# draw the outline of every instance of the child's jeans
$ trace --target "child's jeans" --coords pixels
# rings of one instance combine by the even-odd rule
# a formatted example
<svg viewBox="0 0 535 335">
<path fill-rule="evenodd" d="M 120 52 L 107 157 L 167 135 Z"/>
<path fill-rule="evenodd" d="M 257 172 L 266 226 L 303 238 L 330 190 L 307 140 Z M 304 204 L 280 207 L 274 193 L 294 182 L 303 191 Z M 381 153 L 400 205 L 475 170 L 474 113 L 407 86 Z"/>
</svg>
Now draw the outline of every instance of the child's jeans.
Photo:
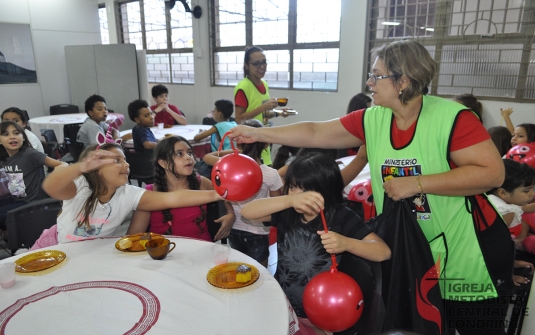
<svg viewBox="0 0 535 335">
<path fill-rule="evenodd" d="M 269 256 L 269 240 L 268 235 L 260 235 L 240 230 L 232 229 L 228 238 L 230 242 L 232 248 L 241 252 L 249 256 L 254 259 L 260 263 L 266 261 Z"/>
</svg>

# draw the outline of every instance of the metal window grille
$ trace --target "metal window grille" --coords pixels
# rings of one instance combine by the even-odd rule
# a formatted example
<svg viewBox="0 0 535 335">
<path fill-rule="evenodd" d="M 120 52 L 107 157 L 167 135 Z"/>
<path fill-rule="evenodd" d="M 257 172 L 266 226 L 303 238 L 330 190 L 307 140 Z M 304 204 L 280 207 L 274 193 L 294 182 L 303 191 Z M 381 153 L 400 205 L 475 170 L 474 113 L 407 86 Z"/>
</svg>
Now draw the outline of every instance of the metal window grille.
<svg viewBox="0 0 535 335">
<path fill-rule="evenodd" d="M 177 1 L 173 9 L 167 8 L 164 0 L 136 0 L 132 1 L 117 1 L 115 11 L 118 24 L 119 43 L 130 43 L 135 44 L 137 50 L 146 50 L 147 69 L 149 82 L 160 83 L 194 84 L 192 14 L 185 11 L 181 3 Z"/>
<path fill-rule="evenodd" d="M 428 48 L 438 65 L 438 73 L 431 85 L 431 94 L 445 96 L 453 96 L 465 93 L 471 93 L 482 98 L 486 97 L 498 100 L 528 101 L 535 98 L 535 49 L 533 45 L 535 21 L 535 0 L 370 0 L 369 12 L 370 26 L 368 51 L 377 46 L 402 38 L 414 38 Z M 373 61 L 369 56 L 367 67 L 371 68 Z"/>
<path fill-rule="evenodd" d="M 265 50 L 268 65 L 264 79 L 269 82 L 270 87 L 305 90 L 336 91 L 338 86 L 338 74 L 341 0 L 330 0 L 328 6 L 329 10 L 323 11 L 318 9 L 325 8 L 325 0 L 210 0 L 210 34 L 212 75 L 212 86 L 234 86 L 244 77 L 243 70 L 244 49 L 248 46 L 255 45 Z"/>
</svg>

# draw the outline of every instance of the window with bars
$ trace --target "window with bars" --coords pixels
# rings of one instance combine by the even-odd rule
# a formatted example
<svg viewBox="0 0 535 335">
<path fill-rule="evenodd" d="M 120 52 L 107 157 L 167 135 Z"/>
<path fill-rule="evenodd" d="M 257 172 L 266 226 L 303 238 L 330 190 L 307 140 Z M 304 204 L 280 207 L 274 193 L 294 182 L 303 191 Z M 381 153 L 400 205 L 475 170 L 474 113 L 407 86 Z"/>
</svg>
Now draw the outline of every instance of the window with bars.
<svg viewBox="0 0 535 335">
<path fill-rule="evenodd" d="M 465 93 L 471 93 L 478 97 L 487 97 L 495 99 L 515 99 L 515 101 L 529 101 L 535 98 L 535 43 L 533 45 L 535 21 L 535 0 L 371 0 L 370 12 L 369 51 L 374 47 L 402 38 L 413 38 L 424 44 L 438 64 L 438 73 L 431 85 L 431 94 L 446 96 L 453 96 Z M 368 59 L 370 67 L 374 60 Z"/>
<path fill-rule="evenodd" d="M 272 88 L 298 89 L 304 90 L 335 91 L 338 86 L 338 76 L 341 0 L 330 0 L 327 7 L 324 0 L 210 0 L 210 16 L 211 28 L 210 35 L 212 66 L 212 84 L 218 86 L 235 86 L 243 77 L 243 65 L 244 51 L 247 46 L 256 45 L 265 50 L 268 66 L 264 78 Z"/>
<path fill-rule="evenodd" d="M 136 0 L 134 1 L 121 1 L 117 2 L 116 14 L 119 27 L 119 42 L 135 44 L 137 50 L 146 50 L 148 78 L 149 82 L 161 83 L 194 84 L 194 72 L 192 14 L 185 11 L 184 7 L 178 1 L 172 9 L 166 8 L 166 2 L 162 0 Z"/>
</svg>

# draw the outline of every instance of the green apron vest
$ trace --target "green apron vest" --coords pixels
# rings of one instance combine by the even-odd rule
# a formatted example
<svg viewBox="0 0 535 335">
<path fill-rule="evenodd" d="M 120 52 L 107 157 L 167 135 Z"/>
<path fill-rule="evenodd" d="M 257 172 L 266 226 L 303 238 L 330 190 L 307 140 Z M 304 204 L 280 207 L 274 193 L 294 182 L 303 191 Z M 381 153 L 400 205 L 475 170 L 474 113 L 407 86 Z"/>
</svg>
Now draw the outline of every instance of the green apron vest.
<svg viewBox="0 0 535 335">
<path fill-rule="evenodd" d="M 404 148 L 394 150 L 391 140 L 391 129 L 394 121 L 393 112 L 389 108 L 377 107 L 368 108 L 364 115 L 364 129 L 374 197 L 378 214 L 382 212 L 385 194 L 382 185 L 385 180 L 398 177 L 436 174 L 449 171 L 449 146 L 455 121 L 459 113 L 465 107 L 455 102 L 431 96 L 424 96 L 421 110 L 412 140 Z M 466 210 L 465 197 L 443 196 L 428 194 L 423 197 L 423 203 L 416 204 L 417 220 L 429 243 L 435 262 L 440 258 L 441 272 L 440 281 L 442 297 L 446 299 L 467 301 L 497 297 L 497 292 L 485 263 L 476 234 L 472 215 Z"/>
<path fill-rule="evenodd" d="M 262 104 L 265 100 L 270 100 L 269 89 L 267 82 L 263 80 L 262 81 L 266 90 L 265 94 L 260 93 L 252 81 L 247 78 L 244 78 L 235 86 L 234 91 L 234 97 L 240 88 L 244 92 L 248 101 L 248 106 L 245 112 L 248 112 L 256 108 Z M 270 166 L 272 165 L 270 147 L 269 147 L 262 151 L 262 159 L 264 164 Z M 263 125 L 263 117 L 262 112 L 253 118 L 259 120 Z"/>
</svg>

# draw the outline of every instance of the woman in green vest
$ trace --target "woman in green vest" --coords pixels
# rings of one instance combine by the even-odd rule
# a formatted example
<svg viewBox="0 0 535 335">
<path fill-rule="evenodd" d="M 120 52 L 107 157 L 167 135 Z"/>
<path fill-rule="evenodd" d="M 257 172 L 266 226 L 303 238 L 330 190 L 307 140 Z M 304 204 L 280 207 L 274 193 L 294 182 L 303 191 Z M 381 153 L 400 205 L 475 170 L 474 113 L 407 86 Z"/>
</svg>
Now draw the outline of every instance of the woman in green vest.
<svg viewBox="0 0 535 335">
<path fill-rule="evenodd" d="M 234 89 L 234 93 L 236 122 L 240 124 L 249 119 L 256 119 L 266 125 L 268 119 L 278 116 L 278 114 L 270 111 L 278 106 L 276 98 L 270 98 L 268 84 L 263 78 L 267 69 L 267 61 L 262 49 L 252 45 L 245 50 L 244 61 L 244 79 L 239 82 Z M 272 165 L 269 147 L 263 151 L 262 156 L 263 163 L 269 166 Z"/>
<path fill-rule="evenodd" d="M 436 73 L 437 65 L 424 47 L 414 40 L 399 40 L 372 50 L 374 62 L 367 83 L 371 91 L 375 106 L 351 113 L 339 119 L 323 122 L 303 122 L 285 126 L 258 129 L 238 126 L 229 137 L 245 143 L 258 141 L 305 147 L 340 148 L 357 147 L 365 144 L 370 168 L 373 192 L 378 214 L 382 212 L 385 196 L 398 200 L 408 198 L 413 205 L 418 222 L 428 242 L 435 261 L 440 260 L 440 287 L 445 308 L 445 325 L 449 331 L 456 329 L 461 334 L 505 334 L 504 323 L 508 300 L 503 298 L 510 294 L 514 256 L 513 246 L 503 220 L 483 193 L 502 184 L 504 177 L 504 167 L 496 148 L 482 124 L 473 112 L 456 102 L 427 95 L 428 87 Z M 310 211 L 320 211 L 312 203 Z"/>
</svg>

